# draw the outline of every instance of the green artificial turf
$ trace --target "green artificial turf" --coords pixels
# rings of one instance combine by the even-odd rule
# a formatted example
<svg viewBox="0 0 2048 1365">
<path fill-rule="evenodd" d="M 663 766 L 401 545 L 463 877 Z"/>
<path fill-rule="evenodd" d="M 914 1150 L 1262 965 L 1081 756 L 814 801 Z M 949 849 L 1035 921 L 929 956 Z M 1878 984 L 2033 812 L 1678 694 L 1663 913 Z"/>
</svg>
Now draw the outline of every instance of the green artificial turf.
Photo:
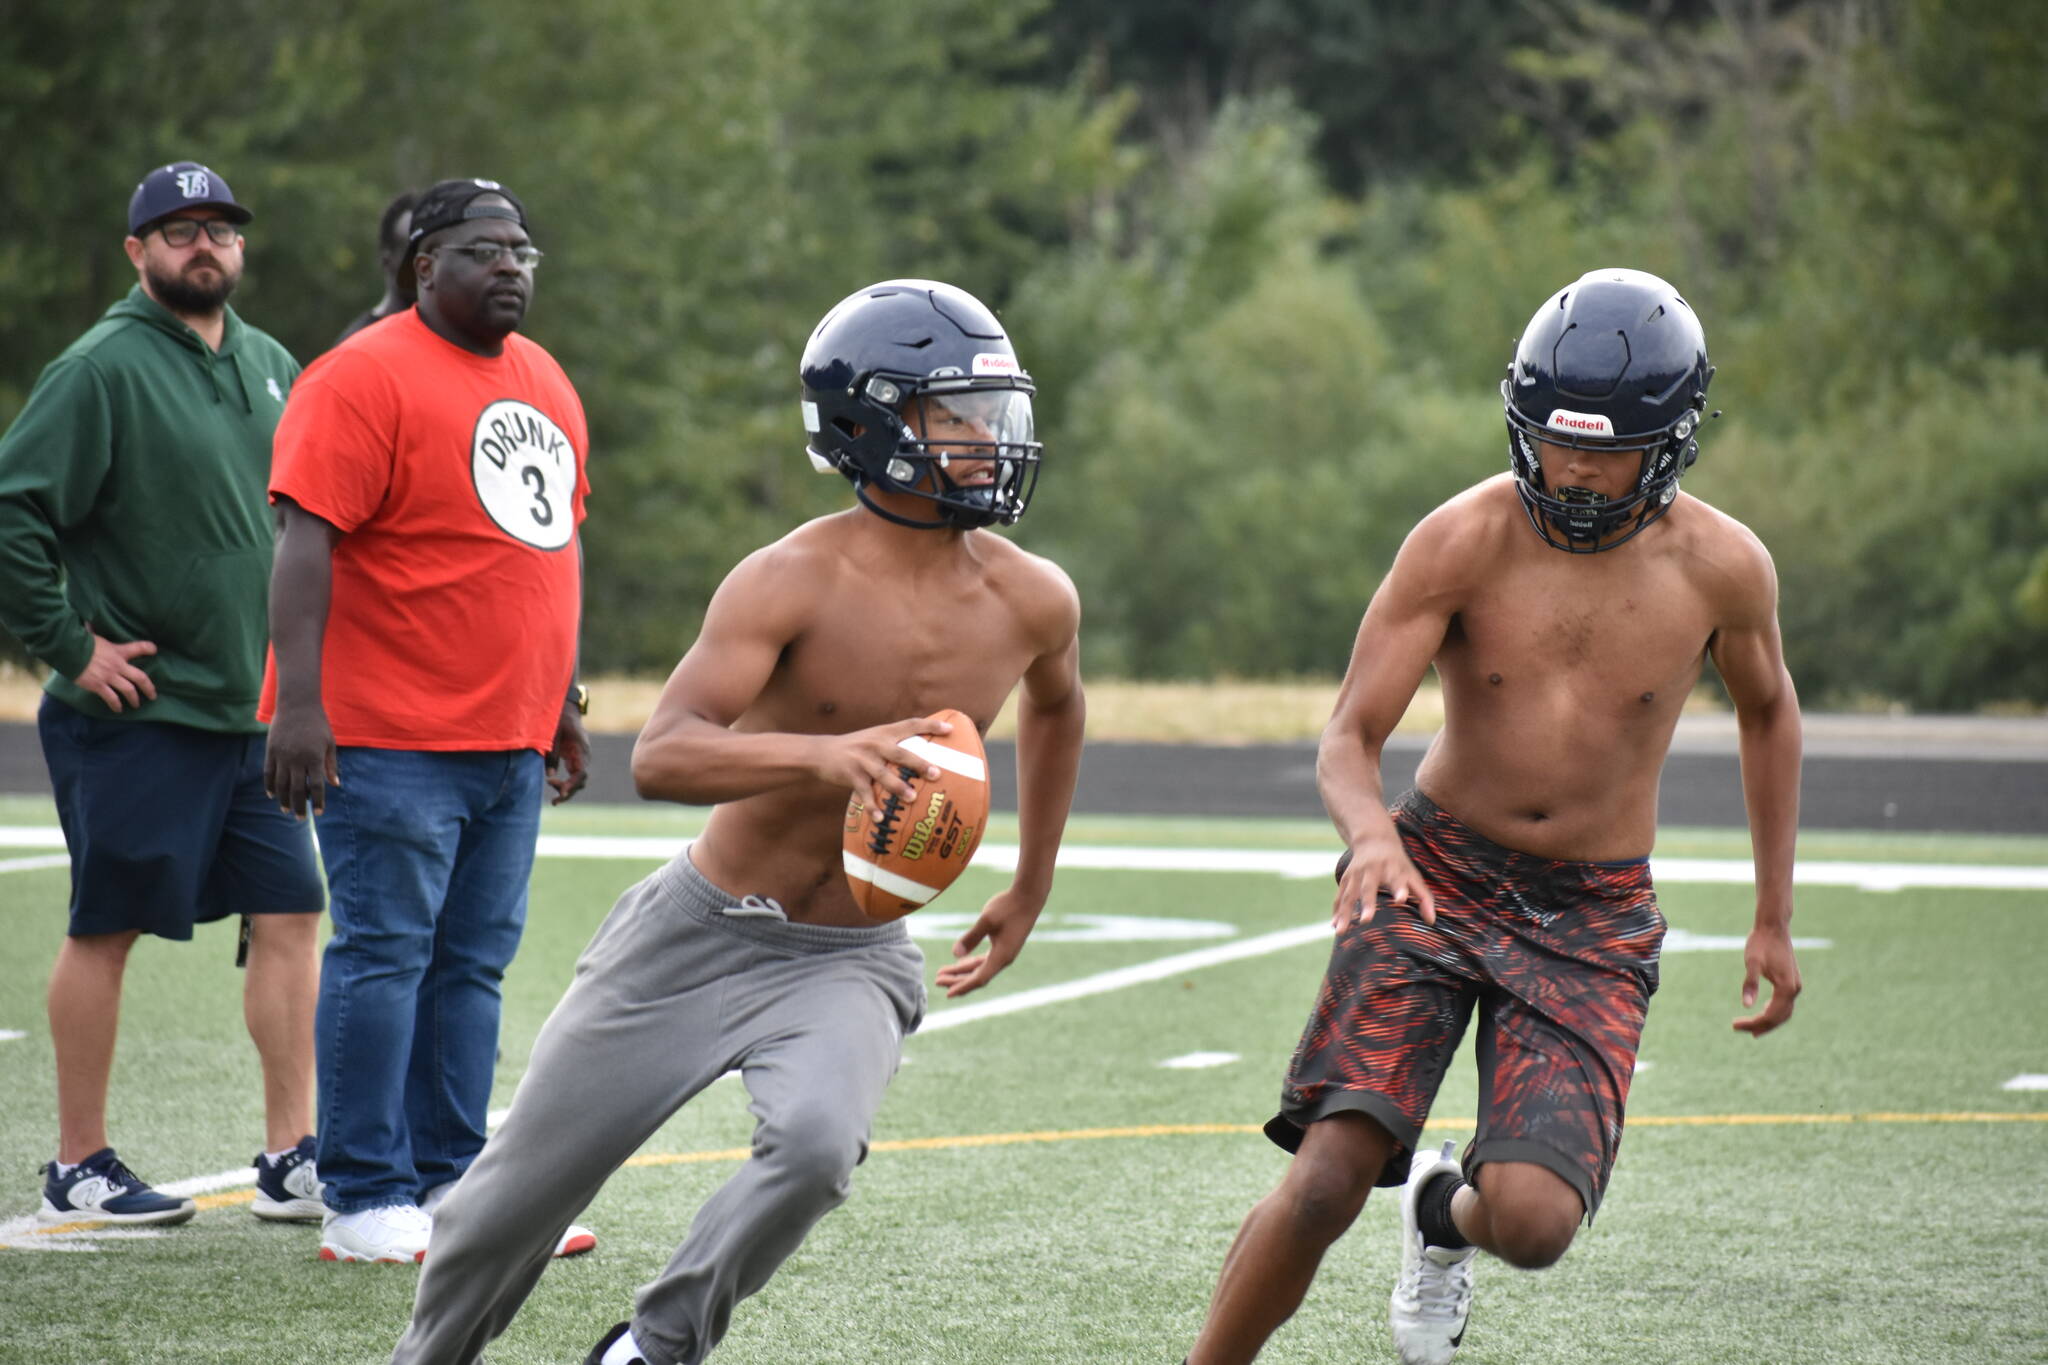
<svg viewBox="0 0 2048 1365">
<path fill-rule="evenodd" d="M 2001 1089 L 2015 1074 L 2048 1072 L 2048 1019 L 2038 981 L 2048 957 L 2048 892 L 1803 888 L 1794 931 L 1829 943 L 1800 953 L 1808 987 L 1790 1026 L 1761 1042 L 1736 1033 L 1739 951 L 1668 952 L 1642 1051 L 1622 1153 L 1604 1210 L 1559 1266 L 1533 1275 L 1485 1262 L 1461 1365 L 1563 1362 L 2011 1362 L 2048 1360 L 2048 1093 Z M 1176 1362 L 1189 1346 L 1238 1221 L 1281 1175 L 1287 1158 L 1258 1134 L 1318 983 L 1327 945 L 1317 941 L 998 1017 L 938 1025 L 955 1003 L 932 1001 L 934 1028 L 911 1038 L 849 1205 L 827 1218 L 763 1293 L 741 1305 L 716 1362 Z M 0 1029 L 25 1033 L 0 1051 L 0 1363 L 382 1361 L 405 1323 L 416 1271 L 317 1262 L 314 1228 L 259 1224 L 233 1191 L 161 1235 L 45 1238 L 22 1228 L 53 1140 L 54 1102 L 41 992 L 58 942 L 67 875 L 61 868 L 0 873 Z M 109 1122 L 125 1159 L 160 1183 L 244 1164 L 261 1140 L 256 1062 L 242 1030 L 232 928 L 223 924 L 182 945 L 143 940 L 130 965 Z M 596 1253 L 555 1265 L 489 1358 L 494 1365 L 574 1364 L 655 1272 L 735 1159 L 669 1160 L 745 1147 L 751 1124 L 742 1085 L 727 1079 L 685 1109 L 615 1176 L 584 1219 L 601 1238 Z M 1329 882 L 1258 874 L 1063 871 L 1039 939 L 976 1003 L 1308 924 L 1328 913 Z M 542 858 L 526 938 L 508 980 L 497 1103 L 504 1104 L 580 947 L 619 891 L 652 866 L 644 861 Z M 1304 1307 L 1261 1355 L 1266 1362 L 1392 1362 L 1384 1311 L 1396 1264 L 1396 1204 L 1382 1192 L 1331 1254 Z M 1088 843 L 1305 849 L 1334 847 L 1314 821 L 1085 820 L 1072 837 Z M 1802 843 L 1807 858 L 2048 863 L 2048 840 L 1822 835 Z M 1669 884 L 1659 894 L 1673 928 L 1739 937 L 1751 913 L 1746 887 Z M 687 836 L 698 812 L 573 806 L 548 816 L 550 834 Z M 1056 941 L 1091 915 L 1214 922 L 1227 936 L 1180 940 Z M 1465 1137 L 1477 1095 L 1468 1048 L 1442 1086 L 1435 1134 Z M 1660 855 L 1743 857 L 1740 832 L 1672 831 Z M 978 868 L 925 916 L 968 914 L 1004 880 Z M 50 824 L 48 802 L 0 798 L 0 825 Z M 1208 1069 L 1163 1069 L 1161 1061 L 1204 1050 L 1238 1057 Z M 935 966 L 947 943 L 923 941 Z"/>
</svg>

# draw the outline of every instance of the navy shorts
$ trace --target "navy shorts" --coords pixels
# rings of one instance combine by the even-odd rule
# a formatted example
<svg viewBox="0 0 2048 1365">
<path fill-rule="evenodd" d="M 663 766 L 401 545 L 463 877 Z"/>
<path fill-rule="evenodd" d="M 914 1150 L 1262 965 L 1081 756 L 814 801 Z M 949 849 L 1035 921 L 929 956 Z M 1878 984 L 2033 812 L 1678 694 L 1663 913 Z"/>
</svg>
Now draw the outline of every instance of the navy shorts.
<svg viewBox="0 0 2048 1365">
<path fill-rule="evenodd" d="M 174 940 L 190 940 L 194 925 L 240 914 L 317 913 L 324 908 L 324 888 L 308 825 L 286 815 L 263 791 L 264 734 L 211 732 L 183 725 L 93 718 L 46 694 L 38 712 L 38 729 L 72 863 L 71 937 L 139 931 Z"/>
</svg>

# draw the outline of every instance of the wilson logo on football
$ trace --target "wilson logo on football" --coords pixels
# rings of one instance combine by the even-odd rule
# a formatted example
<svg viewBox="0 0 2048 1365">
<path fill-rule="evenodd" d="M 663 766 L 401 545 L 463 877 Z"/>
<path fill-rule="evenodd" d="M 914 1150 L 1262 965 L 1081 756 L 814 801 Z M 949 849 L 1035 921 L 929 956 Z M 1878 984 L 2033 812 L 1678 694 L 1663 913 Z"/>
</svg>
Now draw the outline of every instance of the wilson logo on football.
<svg viewBox="0 0 2048 1365">
<path fill-rule="evenodd" d="M 850 796 L 843 823 L 842 860 L 849 887 L 861 911 L 873 920 L 891 920 L 925 905 L 953 882 L 970 862 L 984 830 L 988 806 L 986 759 L 975 723 L 958 710 L 937 713 L 953 727 L 946 735 L 912 736 L 901 746 L 940 774 L 927 779 L 925 769 L 899 768 L 914 790 L 909 801 L 892 796 L 877 808 L 869 806 L 858 791 Z"/>
<path fill-rule="evenodd" d="M 903 852 L 905 858 L 915 860 L 923 855 L 938 827 L 947 805 L 944 792 L 933 792 L 925 815 L 913 828 Z"/>
</svg>

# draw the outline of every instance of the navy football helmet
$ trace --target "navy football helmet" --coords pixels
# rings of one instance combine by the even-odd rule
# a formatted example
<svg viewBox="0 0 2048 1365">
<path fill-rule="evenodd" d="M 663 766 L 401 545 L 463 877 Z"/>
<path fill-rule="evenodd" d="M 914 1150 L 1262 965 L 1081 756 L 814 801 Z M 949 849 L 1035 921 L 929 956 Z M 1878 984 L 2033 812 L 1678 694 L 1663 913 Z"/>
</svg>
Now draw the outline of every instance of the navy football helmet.
<svg viewBox="0 0 2048 1365">
<path fill-rule="evenodd" d="M 1569 552 L 1587 554 L 1622 544 L 1662 516 L 1676 498 L 1680 478 L 1698 457 L 1697 431 L 1704 419 L 1705 394 L 1712 376 L 1702 326 L 1676 288 L 1655 275 L 1623 268 L 1588 272 L 1545 302 L 1527 324 L 1502 389 L 1512 473 L 1531 523 L 1548 544 Z M 1615 499 L 1581 488 L 1546 489 L 1536 442 L 1642 452 L 1633 492 Z"/>
<path fill-rule="evenodd" d="M 922 528 L 971 528 L 1014 523 L 1023 513 L 1035 488 L 1042 447 L 1034 438 L 1031 400 L 1035 389 L 996 316 L 969 293 L 936 281 L 907 279 L 882 282 L 849 295 L 824 316 L 809 340 L 800 362 L 801 403 L 813 467 L 846 475 L 863 504 L 892 523 Z M 877 489 L 921 498 L 932 504 L 931 519 L 916 519 L 881 506 L 871 494 Z M 957 461 L 975 471 L 962 483 L 948 470 Z"/>
</svg>

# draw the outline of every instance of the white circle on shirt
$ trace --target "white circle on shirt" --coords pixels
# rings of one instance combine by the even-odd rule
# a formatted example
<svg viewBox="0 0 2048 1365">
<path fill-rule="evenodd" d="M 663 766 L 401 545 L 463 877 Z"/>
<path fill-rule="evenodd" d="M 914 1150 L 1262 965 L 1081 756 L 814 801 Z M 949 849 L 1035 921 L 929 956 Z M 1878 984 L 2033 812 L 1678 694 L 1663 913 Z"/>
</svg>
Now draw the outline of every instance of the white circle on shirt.
<svg viewBox="0 0 2048 1365">
<path fill-rule="evenodd" d="M 576 453 L 566 434 L 550 417 L 531 405 L 511 398 L 491 402 L 479 415 L 473 434 L 472 475 L 480 502 L 499 528 L 521 541 L 547 551 L 567 545 L 574 531 L 573 498 L 577 481 Z"/>
</svg>

